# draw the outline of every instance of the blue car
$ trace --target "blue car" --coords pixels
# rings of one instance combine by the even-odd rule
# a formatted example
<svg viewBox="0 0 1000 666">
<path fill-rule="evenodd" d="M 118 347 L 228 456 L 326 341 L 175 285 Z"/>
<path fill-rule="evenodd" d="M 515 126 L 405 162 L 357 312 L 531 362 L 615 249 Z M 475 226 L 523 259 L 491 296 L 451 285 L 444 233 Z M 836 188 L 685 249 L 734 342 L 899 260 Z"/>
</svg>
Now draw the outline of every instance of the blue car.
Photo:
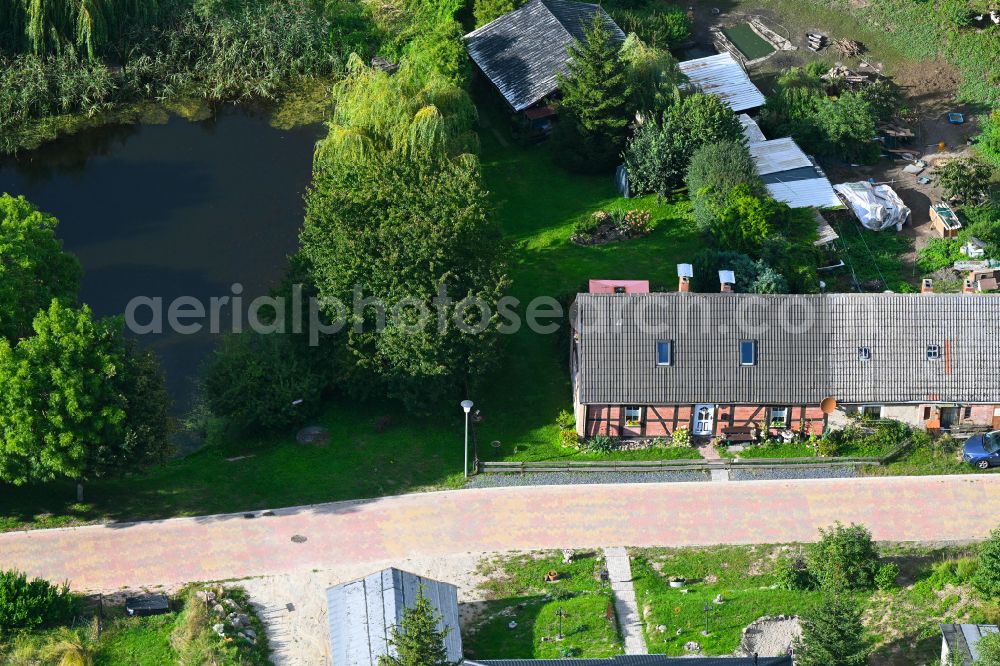
<svg viewBox="0 0 1000 666">
<path fill-rule="evenodd" d="M 974 465 L 982 469 L 987 469 L 991 467 L 1000 465 L 1000 431 L 994 431 L 983 434 L 976 435 L 966 440 L 963 449 L 963 458 L 966 462 Z"/>
</svg>

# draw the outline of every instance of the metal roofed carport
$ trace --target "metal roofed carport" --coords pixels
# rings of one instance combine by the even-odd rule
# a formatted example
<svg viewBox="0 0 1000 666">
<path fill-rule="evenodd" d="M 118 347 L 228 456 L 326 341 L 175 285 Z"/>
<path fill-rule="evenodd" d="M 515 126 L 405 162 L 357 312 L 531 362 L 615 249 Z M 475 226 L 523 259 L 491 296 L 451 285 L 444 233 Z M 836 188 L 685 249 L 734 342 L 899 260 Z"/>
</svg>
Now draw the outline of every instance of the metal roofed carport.
<svg viewBox="0 0 1000 666">
<path fill-rule="evenodd" d="M 421 577 L 395 568 L 390 568 L 358 580 L 329 588 L 327 595 L 331 666 L 377 666 L 380 656 L 390 653 L 389 639 L 392 627 L 401 623 L 404 609 L 413 606 L 421 589 L 437 613 L 442 615 L 437 628 L 449 627 L 445 642 L 449 661 L 459 662 L 462 658 L 462 647 L 456 586 Z"/>
</svg>

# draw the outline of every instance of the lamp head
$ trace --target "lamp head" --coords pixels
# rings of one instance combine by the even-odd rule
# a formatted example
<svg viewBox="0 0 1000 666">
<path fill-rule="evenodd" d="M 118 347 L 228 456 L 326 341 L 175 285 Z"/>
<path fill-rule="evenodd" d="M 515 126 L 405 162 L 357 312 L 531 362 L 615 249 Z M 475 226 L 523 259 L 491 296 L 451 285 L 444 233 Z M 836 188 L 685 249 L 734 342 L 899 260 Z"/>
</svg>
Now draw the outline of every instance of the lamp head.
<svg viewBox="0 0 1000 666">
<path fill-rule="evenodd" d="M 460 403 L 465 413 L 469 413 L 472 408 L 474 403 L 470 400 L 466 399 Z"/>
</svg>

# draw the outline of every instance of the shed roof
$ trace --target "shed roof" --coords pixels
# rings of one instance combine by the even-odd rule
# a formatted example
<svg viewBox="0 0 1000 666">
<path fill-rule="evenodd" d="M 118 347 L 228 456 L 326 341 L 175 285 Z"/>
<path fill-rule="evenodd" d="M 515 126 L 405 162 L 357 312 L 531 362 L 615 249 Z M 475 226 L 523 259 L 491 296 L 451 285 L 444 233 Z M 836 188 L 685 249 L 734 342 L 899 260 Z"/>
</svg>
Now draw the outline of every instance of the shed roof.
<svg viewBox="0 0 1000 666">
<path fill-rule="evenodd" d="M 355 581 L 329 588 L 327 594 L 329 632 L 332 666 L 377 666 L 379 657 L 390 652 L 390 629 L 402 622 L 403 610 L 414 605 L 421 589 L 440 616 L 438 629 L 449 628 L 445 641 L 449 660 L 457 663 L 463 658 L 456 587 L 396 569 L 390 568 Z"/>
<path fill-rule="evenodd" d="M 580 294 L 576 300 L 580 401 L 593 404 L 816 404 L 829 395 L 846 404 L 928 402 L 995 403 L 1000 393 L 1000 336 L 990 322 L 1000 321 L 1000 294 L 857 294 L 787 295 L 654 293 L 630 295 Z M 673 363 L 667 367 L 656 365 L 656 340 L 674 340 Z M 743 339 L 757 342 L 757 365 L 740 366 L 739 343 Z M 928 360 L 927 347 L 937 344 L 941 358 Z M 859 360 L 859 347 L 870 348 L 871 360 Z"/>
<path fill-rule="evenodd" d="M 826 176 L 795 142 L 791 137 L 749 143 L 748 148 L 760 174 L 771 196 L 793 208 L 818 207 L 839 207 L 843 205 Z M 745 124 L 744 134 L 750 131 Z"/>
<path fill-rule="evenodd" d="M 946 643 L 951 654 L 957 654 L 961 660 L 962 666 L 971 666 L 979 656 L 978 645 L 979 640 L 987 634 L 998 633 L 998 627 L 994 625 L 954 624 L 944 624 L 940 626 L 943 638 Z"/>
<path fill-rule="evenodd" d="M 738 114 L 738 118 L 743 126 L 743 134 L 749 144 L 766 141 L 766 138 L 756 121 L 746 113 Z"/>
<path fill-rule="evenodd" d="M 568 50 L 576 41 L 585 39 L 585 30 L 597 14 L 604 19 L 615 41 L 624 41 L 625 35 L 600 5 L 564 0 L 530 0 L 529 2 L 468 34 L 464 38 L 470 57 L 498 89 L 513 109 L 519 111 L 526 109 L 557 90 L 557 74 L 565 73 L 569 55 Z"/>
<path fill-rule="evenodd" d="M 738 112 L 762 106 L 766 98 L 753 83 L 743 68 L 728 52 L 711 56 L 690 60 L 679 63 L 679 70 L 688 77 L 689 85 L 697 86 L 705 93 L 717 96 L 734 111 Z"/>
</svg>

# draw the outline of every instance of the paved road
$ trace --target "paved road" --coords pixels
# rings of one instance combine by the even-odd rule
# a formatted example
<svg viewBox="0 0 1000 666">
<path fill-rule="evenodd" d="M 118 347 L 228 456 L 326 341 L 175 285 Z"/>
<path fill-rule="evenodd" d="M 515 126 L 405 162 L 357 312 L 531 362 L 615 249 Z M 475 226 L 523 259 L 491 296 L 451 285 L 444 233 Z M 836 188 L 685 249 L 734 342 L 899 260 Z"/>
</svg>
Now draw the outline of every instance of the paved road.
<svg viewBox="0 0 1000 666">
<path fill-rule="evenodd" d="M 947 541 L 982 538 L 1000 522 L 1000 475 L 926 477 L 893 477 L 750 482 L 528 487 L 450 491 L 277 510 L 274 516 L 249 519 L 237 514 L 126 524 L 0 534 L 0 568 L 16 567 L 53 580 L 67 580 L 79 590 L 105 590 L 320 569 L 342 563 L 377 562 L 406 557 L 437 557 L 474 551 L 615 546 L 674 546 L 725 543 L 762 543 L 812 540 L 818 528 L 837 521 L 865 523 L 879 540 Z M 292 536 L 305 536 L 306 542 L 293 543 Z"/>
</svg>

